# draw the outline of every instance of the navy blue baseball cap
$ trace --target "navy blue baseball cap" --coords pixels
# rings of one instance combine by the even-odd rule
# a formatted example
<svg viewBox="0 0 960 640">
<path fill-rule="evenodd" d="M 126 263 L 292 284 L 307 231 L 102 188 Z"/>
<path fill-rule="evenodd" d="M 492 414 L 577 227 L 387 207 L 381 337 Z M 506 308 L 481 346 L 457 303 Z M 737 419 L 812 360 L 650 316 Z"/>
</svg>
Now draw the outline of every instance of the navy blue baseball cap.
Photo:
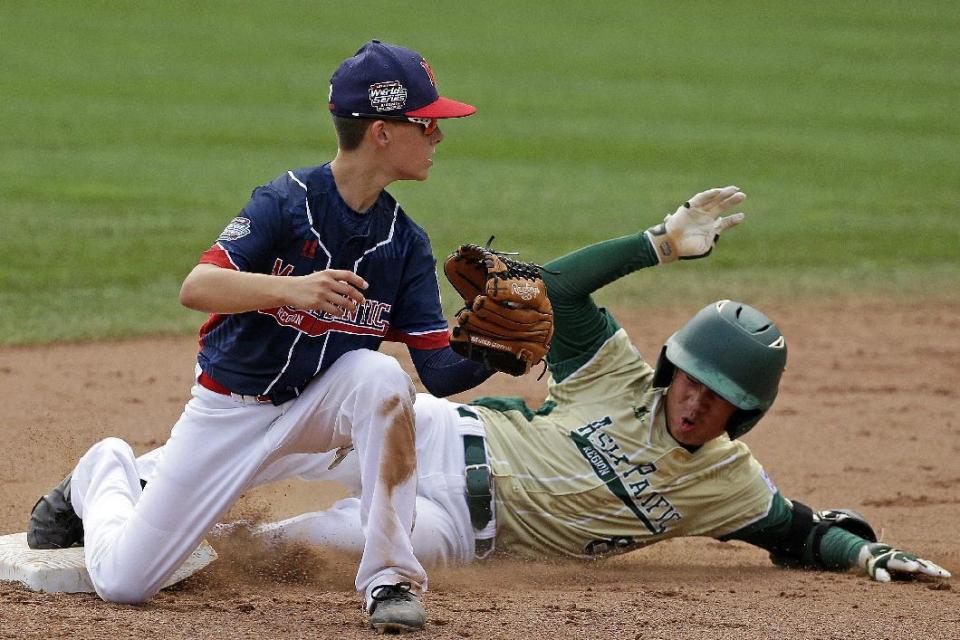
<svg viewBox="0 0 960 640">
<path fill-rule="evenodd" d="M 435 76 L 430 66 L 420 54 L 409 49 L 372 39 L 360 48 L 354 56 L 344 61 L 334 73 L 330 81 L 329 109 L 334 115 L 346 117 L 394 117 L 403 116 L 421 118 L 453 118 L 469 116 L 476 112 L 476 108 L 468 104 L 440 96 L 437 89 Z"/>
</svg>

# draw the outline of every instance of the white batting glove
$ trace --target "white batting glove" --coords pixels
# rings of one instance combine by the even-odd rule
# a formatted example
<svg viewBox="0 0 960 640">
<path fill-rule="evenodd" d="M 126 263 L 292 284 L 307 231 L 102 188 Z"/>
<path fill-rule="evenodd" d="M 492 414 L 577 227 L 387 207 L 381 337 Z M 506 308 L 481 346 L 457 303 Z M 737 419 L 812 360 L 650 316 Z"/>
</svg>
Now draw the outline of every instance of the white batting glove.
<svg viewBox="0 0 960 640">
<path fill-rule="evenodd" d="M 858 559 L 859 566 L 865 570 L 871 578 L 879 582 L 890 582 L 893 574 L 905 577 L 913 577 L 917 575 L 923 575 L 938 578 L 951 578 L 951 573 L 933 563 L 920 558 L 913 554 L 896 549 L 887 544 L 873 543 L 865 546 L 861 549 Z"/>
<path fill-rule="evenodd" d="M 677 209 L 675 213 L 666 216 L 663 223 L 649 229 L 646 233 L 658 256 L 660 263 L 672 262 L 678 259 L 695 259 L 709 255 L 722 232 L 742 222 L 745 216 L 742 212 L 725 217 L 720 217 L 726 210 L 743 202 L 747 196 L 735 186 L 728 186 L 723 188 L 715 188 L 697 194 Z"/>
</svg>

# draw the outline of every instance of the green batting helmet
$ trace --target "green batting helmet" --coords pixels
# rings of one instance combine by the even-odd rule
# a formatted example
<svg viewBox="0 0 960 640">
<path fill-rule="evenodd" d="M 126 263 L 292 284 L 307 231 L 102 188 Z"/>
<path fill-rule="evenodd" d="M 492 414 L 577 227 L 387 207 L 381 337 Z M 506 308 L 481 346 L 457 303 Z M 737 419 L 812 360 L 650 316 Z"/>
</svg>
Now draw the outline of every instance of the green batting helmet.
<svg viewBox="0 0 960 640">
<path fill-rule="evenodd" d="M 784 337 L 774 323 L 758 310 L 744 303 L 722 300 L 707 306 L 668 339 L 660 354 L 653 382 L 654 387 L 668 387 L 673 377 L 675 368 L 679 368 L 738 408 L 729 420 L 726 430 L 730 438 L 734 439 L 748 432 L 772 405 L 777 395 L 780 378 L 786 364 L 787 350 Z"/>
</svg>

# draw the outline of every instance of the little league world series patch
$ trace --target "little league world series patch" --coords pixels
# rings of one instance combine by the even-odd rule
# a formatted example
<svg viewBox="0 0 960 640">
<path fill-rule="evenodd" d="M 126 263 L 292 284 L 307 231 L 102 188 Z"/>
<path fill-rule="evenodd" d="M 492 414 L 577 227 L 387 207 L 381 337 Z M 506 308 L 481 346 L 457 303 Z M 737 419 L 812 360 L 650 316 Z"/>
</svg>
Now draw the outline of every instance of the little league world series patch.
<svg viewBox="0 0 960 640">
<path fill-rule="evenodd" d="M 250 219 L 243 217 L 235 217 L 227 226 L 218 238 L 218 241 L 233 241 L 245 237 L 251 233 L 251 224 Z"/>
<path fill-rule="evenodd" d="M 397 81 L 386 81 L 370 85 L 368 92 L 369 100 L 372 108 L 378 112 L 382 112 L 395 111 L 400 109 L 405 105 L 407 97 L 407 90 L 401 82 Z"/>
</svg>

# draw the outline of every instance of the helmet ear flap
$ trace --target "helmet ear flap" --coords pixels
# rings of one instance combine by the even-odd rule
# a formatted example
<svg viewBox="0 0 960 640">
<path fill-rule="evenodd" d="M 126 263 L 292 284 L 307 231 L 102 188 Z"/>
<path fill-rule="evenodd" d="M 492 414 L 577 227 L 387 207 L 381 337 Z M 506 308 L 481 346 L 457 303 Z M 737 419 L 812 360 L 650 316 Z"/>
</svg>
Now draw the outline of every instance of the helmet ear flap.
<svg viewBox="0 0 960 640">
<path fill-rule="evenodd" d="M 652 383 L 652 388 L 663 388 L 668 387 L 674 375 L 675 370 L 675 366 L 667 357 L 667 345 L 665 344 L 662 348 L 658 359 Z"/>
<path fill-rule="evenodd" d="M 764 414 L 764 411 L 758 410 L 743 410 L 737 409 L 729 419 L 726 428 L 726 432 L 730 440 L 734 440 L 744 435 L 754 427 Z"/>
</svg>

